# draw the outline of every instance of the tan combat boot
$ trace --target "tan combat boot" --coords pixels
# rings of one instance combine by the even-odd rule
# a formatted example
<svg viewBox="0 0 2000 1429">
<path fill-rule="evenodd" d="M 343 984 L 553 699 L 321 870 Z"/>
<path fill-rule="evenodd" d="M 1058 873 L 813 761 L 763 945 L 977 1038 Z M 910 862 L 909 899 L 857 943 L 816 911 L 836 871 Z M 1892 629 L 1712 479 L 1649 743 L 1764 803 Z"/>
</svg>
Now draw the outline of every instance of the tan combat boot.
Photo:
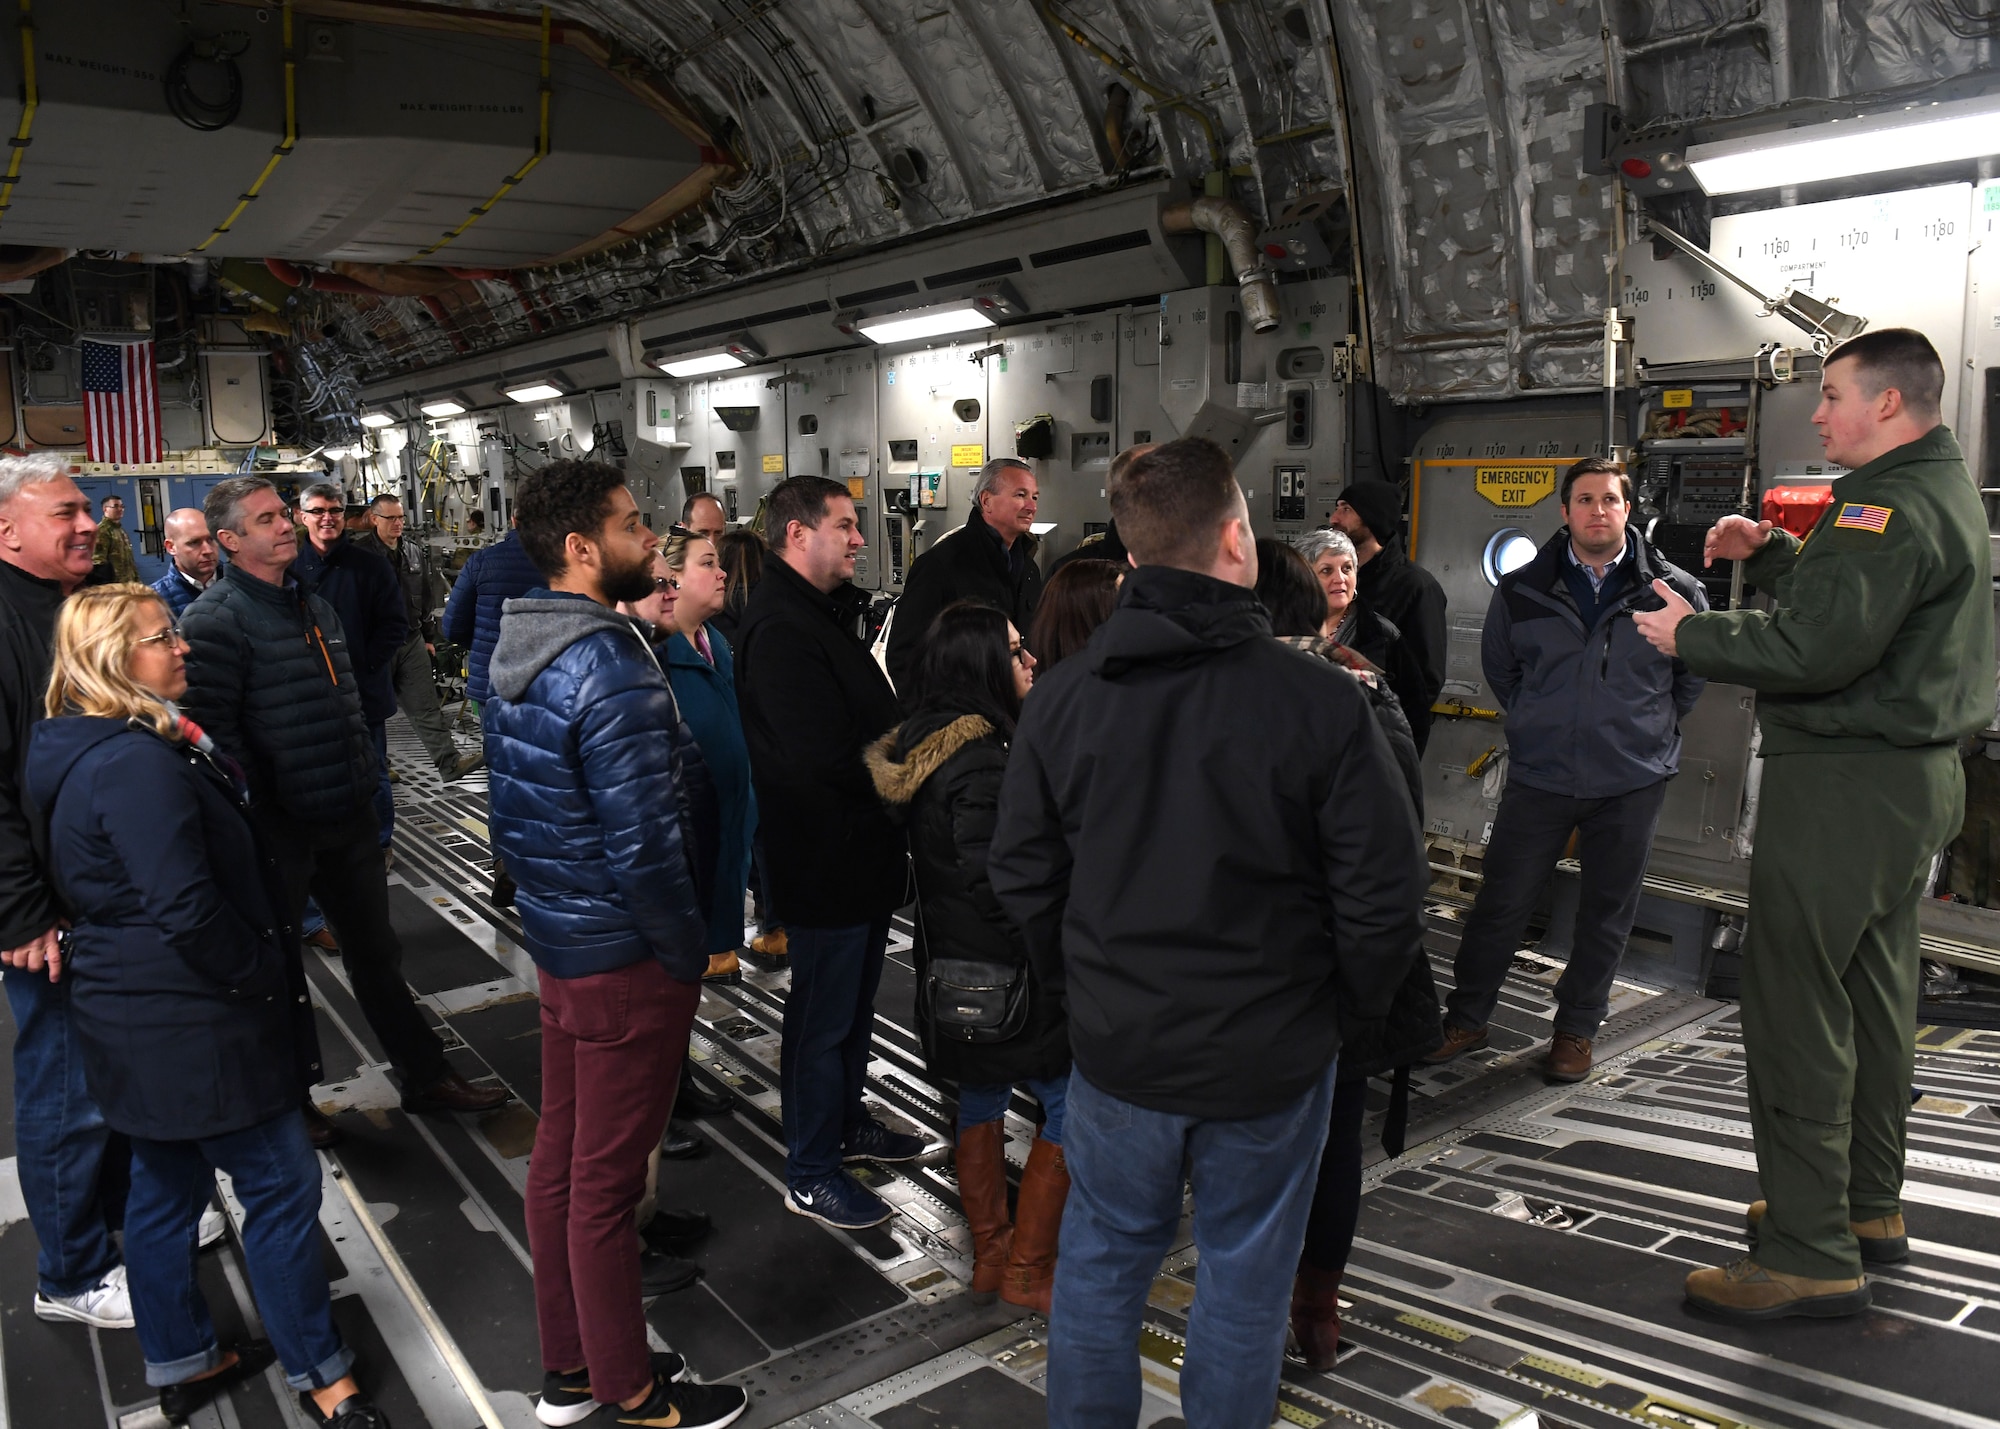
<svg viewBox="0 0 2000 1429">
<path fill-rule="evenodd" d="M 1697 1308 L 1732 1322 L 1756 1322 L 1793 1316 L 1836 1318 L 1857 1314 L 1870 1305 L 1870 1290 L 1864 1278 L 1824 1280 L 1798 1276 L 1760 1266 L 1747 1256 L 1727 1266 L 1694 1271 L 1685 1278 L 1686 1298 Z"/>
</svg>

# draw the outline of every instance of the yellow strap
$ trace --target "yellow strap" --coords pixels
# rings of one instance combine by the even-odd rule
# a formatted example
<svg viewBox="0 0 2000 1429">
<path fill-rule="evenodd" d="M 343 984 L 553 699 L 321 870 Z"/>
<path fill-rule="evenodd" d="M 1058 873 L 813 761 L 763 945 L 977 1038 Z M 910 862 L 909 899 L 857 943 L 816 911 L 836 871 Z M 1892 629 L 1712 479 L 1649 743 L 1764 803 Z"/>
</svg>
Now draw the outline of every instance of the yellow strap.
<svg viewBox="0 0 2000 1429">
<path fill-rule="evenodd" d="M 293 44 L 293 20 L 291 0 L 285 0 L 282 17 L 284 53 L 285 109 L 286 138 L 273 151 L 262 171 L 226 218 L 192 252 L 201 252 L 230 230 L 284 159 L 293 152 L 298 138 L 296 120 L 296 60 Z"/>
<path fill-rule="evenodd" d="M 535 152 L 509 176 L 492 196 L 472 209 L 461 223 L 438 240 L 412 255 L 416 259 L 427 258 L 454 241 L 484 216 L 531 172 L 550 151 L 550 116 L 551 94 L 550 74 L 551 12 L 545 5 L 541 12 L 540 79 L 539 96 L 539 128 Z"/>
<path fill-rule="evenodd" d="M 20 174 L 26 148 L 31 140 L 34 120 L 39 103 L 34 48 L 34 30 L 32 14 L 32 0 L 20 0 L 21 19 L 19 23 L 24 71 L 24 104 L 19 124 L 12 142 L 12 152 L 4 178 L 0 178 L 0 220 L 11 205 Z"/>
</svg>

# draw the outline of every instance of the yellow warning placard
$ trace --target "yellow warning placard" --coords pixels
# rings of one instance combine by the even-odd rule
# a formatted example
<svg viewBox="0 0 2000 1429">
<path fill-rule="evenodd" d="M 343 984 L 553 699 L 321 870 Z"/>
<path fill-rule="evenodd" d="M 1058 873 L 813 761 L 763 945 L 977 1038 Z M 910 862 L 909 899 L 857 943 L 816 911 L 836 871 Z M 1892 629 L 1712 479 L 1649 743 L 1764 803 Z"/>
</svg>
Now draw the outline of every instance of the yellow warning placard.
<svg viewBox="0 0 2000 1429">
<path fill-rule="evenodd" d="M 762 471 L 767 474 L 781 474 L 785 467 L 785 460 L 783 454 L 765 454 L 762 458 Z"/>
<path fill-rule="evenodd" d="M 1480 495 L 1497 506 L 1519 508 L 1532 506 L 1552 494 L 1556 488 L 1557 468 L 1553 463 L 1496 463 L 1474 467 L 1474 487 Z"/>
<path fill-rule="evenodd" d="M 1662 392 L 1661 406 L 1670 409 L 1680 409 L 1691 408 L 1693 404 L 1693 389 L 1668 389 Z"/>
<path fill-rule="evenodd" d="M 866 479 L 862 477 L 849 477 L 846 482 L 851 499 L 857 502 L 866 500 Z"/>
<path fill-rule="evenodd" d="M 985 461 L 983 444 L 954 444 L 951 448 L 951 466 L 956 467 L 980 467 Z"/>
</svg>

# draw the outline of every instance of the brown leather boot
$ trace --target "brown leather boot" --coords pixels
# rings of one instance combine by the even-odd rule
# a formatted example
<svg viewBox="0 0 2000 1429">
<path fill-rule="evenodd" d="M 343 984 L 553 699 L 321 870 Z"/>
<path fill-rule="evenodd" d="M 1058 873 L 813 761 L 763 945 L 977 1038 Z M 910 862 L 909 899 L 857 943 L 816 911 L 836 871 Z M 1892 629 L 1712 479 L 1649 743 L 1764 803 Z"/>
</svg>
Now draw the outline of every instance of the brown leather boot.
<svg viewBox="0 0 2000 1429">
<path fill-rule="evenodd" d="M 1550 1047 L 1542 1062 L 1544 1078 L 1554 1082 L 1573 1083 L 1582 1081 L 1589 1073 L 1593 1064 L 1592 1041 L 1574 1034 L 1558 1032 L 1553 1036 Z"/>
<path fill-rule="evenodd" d="M 1874 1265 L 1895 1265 L 1905 1263 L 1909 1258 L 1909 1245 L 1903 1215 L 1897 1214 L 1863 1221 L 1850 1221 L 1850 1229 L 1856 1235 L 1861 1261 Z M 1767 1201 L 1759 1200 L 1750 1204 L 1746 1212 L 1746 1225 L 1754 1233 L 1767 1210 Z"/>
<path fill-rule="evenodd" d="M 1444 1040 L 1441 1046 L 1421 1059 L 1427 1064 L 1436 1065 L 1449 1061 L 1464 1053 L 1488 1046 L 1489 1032 L 1487 1026 L 1483 1025 L 1477 1028 L 1466 1028 L 1448 1024 L 1443 1029 Z"/>
<path fill-rule="evenodd" d="M 1290 1325 L 1304 1364 L 1315 1372 L 1330 1371 L 1335 1365 L 1339 1346 L 1340 1328 L 1338 1291 L 1343 1272 L 1322 1270 L 1301 1263 L 1294 1281 L 1290 1312 Z"/>
<path fill-rule="evenodd" d="M 1000 1296 L 1005 1302 L 1037 1311 L 1046 1318 L 1050 1313 L 1061 1219 L 1071 1183 L 1062 1148 L 1037 1136 L 1022 1176 L 1016 1208 L 1016 1224 L 1009 1261 Z"/>
<path fill-rule="evenodd" d="M 956 1153 L 956 1172 L 962 1206 L 973 1236 L 975 1257 L 970 1297 L 974 1304 L 990 1304 L 1003 1286 L 1013 1232 L 1009 1217 L 1005 1171 L 1003 1122 L 995 1121 L 960 1130 Z"/>
</svg>

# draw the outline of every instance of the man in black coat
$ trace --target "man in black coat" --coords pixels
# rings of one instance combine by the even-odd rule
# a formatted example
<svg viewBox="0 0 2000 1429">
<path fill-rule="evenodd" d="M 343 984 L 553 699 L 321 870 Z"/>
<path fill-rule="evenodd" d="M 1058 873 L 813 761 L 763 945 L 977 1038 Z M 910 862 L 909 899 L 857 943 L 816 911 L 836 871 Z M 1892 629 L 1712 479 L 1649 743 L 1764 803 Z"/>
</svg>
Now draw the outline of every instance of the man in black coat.
<svg viewBox="0 0 2000 1429">
<path fill-rule="evenodd" d="M 222 576 L 183 616 L 189 684 L 183 703 L 189 715 L 243 768 L 251 789 L 253 822 L 283 868 L 295 927 L 310 892 L 336 930 L 355 998 L 402 1081 L 404 1106 L 411 1110 L 481 1111 L 507 1101 L 505 1089 L 474 1086 L 447 1066 L 441 1041 L 424 1019 L 400 973 L 401 947 L 389 919 L 386 881 L 370 799 L 377 784 L 377 764 L 342 622 L 328 602 L 306 591 L 291 570 L 298 548 L 285 504 L 272 483 L 258 476 L 219 482 L 204 501 L 207 520 L 231 558 Z M 316 1144 L 329 1144 L 333 1130 L 314 1116 Z"/>
<path fill-rule="evenodd" d="M 972 508 L 964 525 L 940 538 L 913 563 L 896 609 L 887 652 L 888 672 L 905 707 L 915 704 L 915 677 L 932 621 L 943 608 L 957 600 L 974 600 L 1002 610 L 1020 631 L 1029 629 L 1044 579 L 1036 562 L 1037 539 L 1031 529 L 1038 505 L 1038 485 L 1031 467 L 1021 459 L 1002 457 L 982 466 Z"/>
<path fill-rule="evenodd" d="M 119 1253 L 112 1241 L 99 1188 L 107 1168 L 108 1131 L 102 1112 L 88 1091 L 70 1014 L 69 985 L 61 980 L 63 949 L 57 938 L 61 911 L 45 870 L 44 819 L 24 798 L 23 770 L 31 729 L 43 716 L 56 620 L 62 601 L 91 577 L 96 524 L 62 457 L 42 455 L 0 459 L 0 960 L 6 967 L 4 986 L 14 1021 L 14 1127 L 22 1196 L 39 1243 L 35 1313 L 43 1319 L 76 1321 L 99 1328 L 131 1328 L 134 1322 Z"/>
<path fill-rule="evenodd" d="M 863 539 L 847 487 L 824 478 L 798 475 L 779 484 L 767 499 L 766 526 L 773 555 L 746 608 L 736 655 L 736 677 L 769 874 L 767 894 L 786 919 L 793 976 L 782 1025 L 782 1084 L 789 1210 L 838 1226 L 857 1229 L 887 1220 L 891 1208 L 841 1169 L 847 1160 L 912 1160 L 926 1149 L 924 1139 L 891 1131 L 868 1116 L 862 1098 L 874 1009 L 892 912 L 908 898 L 905 836 L 876 796 L 864 759 L 865 748 L 899 720 L 895 693 L 855 631 L 866 598 L 849 583 Z"/>
<path fill-rule="evenodd" d="M 995 895 L 1022 931 L 1043 980 L 1064 985 L 1073 1058 L 1063 1149 L 1073 1186 L 1063 1225 L 1051 1324 L 1048 1387 L 1051 1426 L 1135 1423 L 1141 1400 L 1136 1343 L 1146 1292 L 1180 1222 L 1184 1176 L 1193 1180 L 1201 1275 L 1179 1387 L 1189 1423 L 1229 1428 L 1263 1424 L 1276 1395 L 1289 1295 L 1328 1121 L 1342 1017 L 1382 1018 L 1421 947 L 1428 868 L 1410 795 L 1359 683 L 1329 662 L 1278 644 L 1253 593 L 1258 562 L 1245 499 L 1219 447 L 1184 438 L 1137 459 L 1110 490 L 1111 509 L 1138 564 L 1084 655 L 1064 661 L 1028 698 L 1010 757 L 987 868 Z"/>
<path fill-rule="evenodd" d="M 1393 484 L 1378 479 L 1351 482 L 1341 495 L 1332 514 L 1333 524 L 1351 536 L 1360 564 L 1359 594 L 1381 615 L 1395 625 L 1421 666 L 1428 702 L 1435 703 L 1444 687 L 1447 652 L 1446 598 L 1437 578 L 1407 558 L 1401 536 L 1402 494 Z"/>
<path fill-rule="evenodd" d="M 392 842 L 394 810 L 388 775 L 386 720 L 395 711 L 394 664 L 408 633 L 401 588 L 387 560 L 354 544 L 345 531 L 347 512 L 340 489 L 330 483 L 316 483 L 301 493 L 299 513 L 309 539 L 294 561 L 292 572 L 304 589 L 328 603 L 346 632 L 349 656 L 360 691 L 363 714 L 376 750 L 377 784 L 373 798 L 380 847 L 387 850 Z"/>
<path fill-rule="evenodd" d="M 407 635 L 390 663 L 394 700 L 409 720 L 444 779 L 453 780 L 482 766 L 484 757 L 477 752 L 461 755 L 453 741 L 441 709 L 432 665 L 433 645 L 438 632 L 432 614 L 431 581 L 423 542 L 404 538 L 407 518 L 403 503 L 394 494 L 382 494 L 369 503 L 372 531 L 352 538 L 355 547 L 382 557 L 395 574 L 403 599 Z"/>
</svg>

